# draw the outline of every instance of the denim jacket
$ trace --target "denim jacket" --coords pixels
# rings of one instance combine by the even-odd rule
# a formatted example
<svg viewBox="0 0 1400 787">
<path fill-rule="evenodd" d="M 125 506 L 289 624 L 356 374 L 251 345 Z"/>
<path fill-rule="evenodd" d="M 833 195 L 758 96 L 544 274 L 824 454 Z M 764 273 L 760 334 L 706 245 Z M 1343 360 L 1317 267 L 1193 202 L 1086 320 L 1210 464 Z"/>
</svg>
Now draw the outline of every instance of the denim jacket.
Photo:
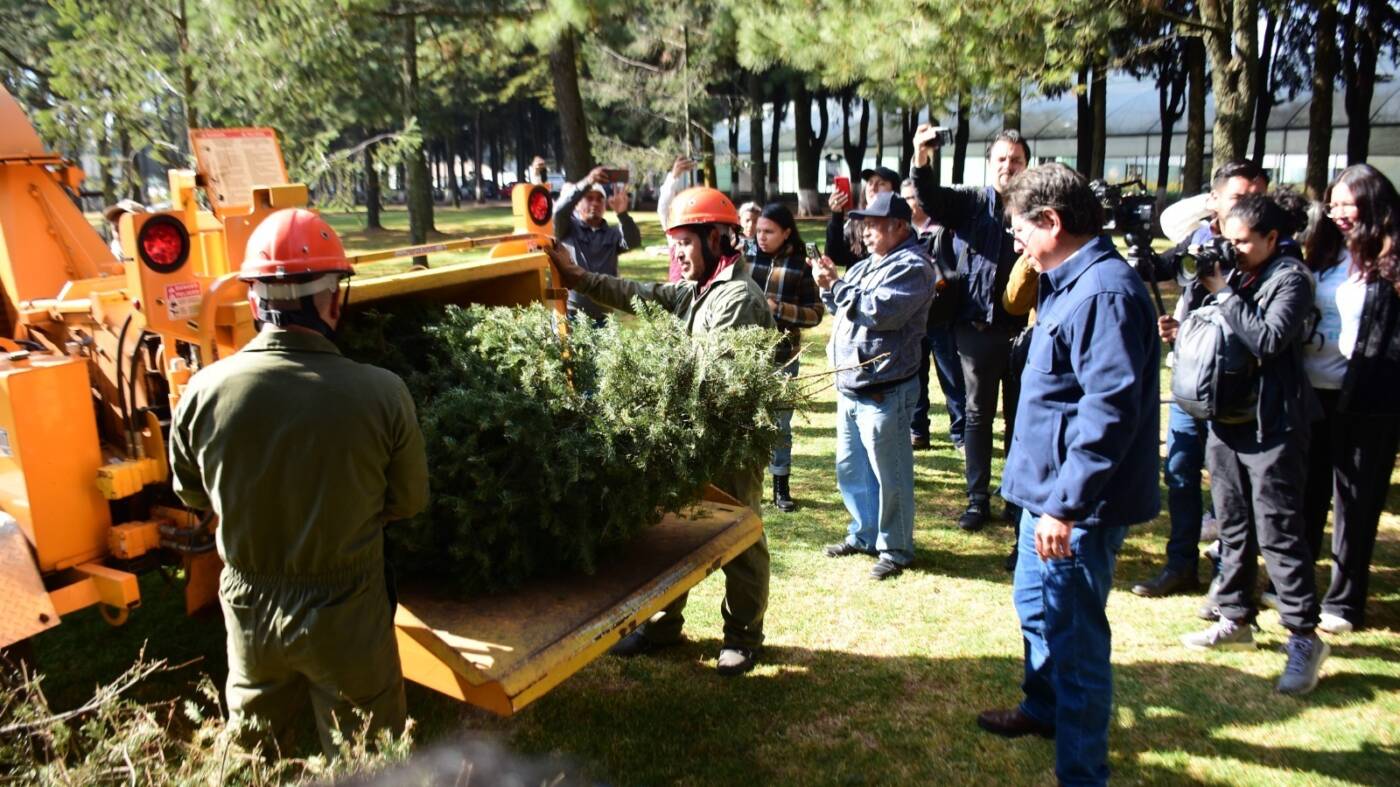
<svg viewBox="0 0 1400 787">
<path fill-rule="evenodd" d="M 1105 237 L 1096 237 L 1056 268 L 1039 276 L 1037 322 L 1028 353 L 1015 429 L 1002 487 L 1003 497 L 1031 511 L 1075 522 L 1078 526 L 1127 525 L 1150 520 L 1159 512 L 1159 343 L 1156 333 L 1156 311 L 1141 280 Z"/>
<path fill-rule="evenodd" d="M 904 242 L 882 257 L 870 256 L 850 267 L 844 276 L 822 293 L 823 303 L 835 319 L 827 355 L 833 369 L 838 369 L 835 387 L 844 394 L 855 395 L 876 393 L 919 373 L 927 314 L 936 281 L 935 269 L 923 243 L 912 232 Z M 876 362 L 856 367 L 886 353 L 886 357 Z"/>
</svg>

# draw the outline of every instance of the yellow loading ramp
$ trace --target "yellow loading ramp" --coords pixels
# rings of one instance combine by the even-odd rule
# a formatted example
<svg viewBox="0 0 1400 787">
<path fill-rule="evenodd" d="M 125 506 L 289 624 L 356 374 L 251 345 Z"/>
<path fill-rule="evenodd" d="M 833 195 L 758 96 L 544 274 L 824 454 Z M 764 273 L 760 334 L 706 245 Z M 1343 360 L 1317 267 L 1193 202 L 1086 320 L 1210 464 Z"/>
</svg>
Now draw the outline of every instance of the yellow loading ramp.
<svg viewBox="0 0 1400 787">
<path fill-rule="evenodd" d="M 599 656 L 628 633 L 760 539 L 763 525 L 757 514 L 712 488 L 706 501 L 680 515 L 670 514 L 597 568 L 597 573 L 536 582 L 518 592 L 463 601 L 443 599 L 428 588 L 402 584 L 395 624 L 404 674 L 409 680 L 503 716 L 509 716 L 540 697 Z"/>
</svg>

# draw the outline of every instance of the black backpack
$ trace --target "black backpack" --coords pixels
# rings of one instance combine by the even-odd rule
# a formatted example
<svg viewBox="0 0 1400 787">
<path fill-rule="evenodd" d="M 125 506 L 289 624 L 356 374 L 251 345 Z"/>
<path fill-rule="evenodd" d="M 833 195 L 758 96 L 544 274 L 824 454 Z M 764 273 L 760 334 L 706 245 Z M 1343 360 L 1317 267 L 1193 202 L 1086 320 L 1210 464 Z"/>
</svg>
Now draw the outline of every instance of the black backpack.
<svg viewBox="0 0 1400 787">
<path fill-rule="evenodd" d="M 1194 418 L 1228 424 L 1245 423 L 1255 419 L 1259 385 L 1259 362 L 1227 324 L 1218 306 L 1207 304 L 1192 311 L 1180 325 L 1174 345 L 1171 391 L 1179 407 Z"/>
<path fill-rule="evenodd" d="M 966 244 L 960 253 L 954 250 L 953 233 L 941 225 L 931 232 L 925 241 L 934 264 L 936 275 L 933 298 L 928 315 L 928 327 L 950 324 L 957 315 L 962 305 L 964 288 L 962 279 L 967 253 Z"/>
</svg>

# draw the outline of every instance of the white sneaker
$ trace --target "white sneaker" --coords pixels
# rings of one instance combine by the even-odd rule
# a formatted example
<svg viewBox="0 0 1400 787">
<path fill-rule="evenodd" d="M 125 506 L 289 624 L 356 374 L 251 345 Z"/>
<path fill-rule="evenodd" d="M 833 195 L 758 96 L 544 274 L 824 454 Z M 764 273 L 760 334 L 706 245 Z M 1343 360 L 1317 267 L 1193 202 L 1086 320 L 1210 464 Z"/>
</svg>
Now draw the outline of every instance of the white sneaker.
<svg viewBox="0 0 1400 787">
<path fill-rule="evenodd" d="M 1322 611 L 1317 628 L 1322 631 L 1331 634 L 1342 634 L 1354 632 L 1354 625 L 1348 620 L 1340 616 Z"/>
<path fill-rule="evenodd" d="M 1218 521 L 1211 513 L 1207 512 L 1202 516 L 1200 542 L 1205 543 L 1213 542 L 1219 538 L 1220 527 Z"/>
<path fill-rule="evenodd" d="M 1188 648 L 1194 650 L 1250 650 L 1256 647 L 1252 634 L 1252 627 L 1246 623 L 1238 623 L 1222 616 L 1216 623 L 1205 630 L 1181 636 L 1181 642 Z"/>
<path fill-rule="evenodd" d="M 1265 592 L 1260 594 L 1260 603 L 1262 606 L 1278 612 L 1280 608 L 1279 599 L 1276 593 L 1270 592 Z"/>
</svg>

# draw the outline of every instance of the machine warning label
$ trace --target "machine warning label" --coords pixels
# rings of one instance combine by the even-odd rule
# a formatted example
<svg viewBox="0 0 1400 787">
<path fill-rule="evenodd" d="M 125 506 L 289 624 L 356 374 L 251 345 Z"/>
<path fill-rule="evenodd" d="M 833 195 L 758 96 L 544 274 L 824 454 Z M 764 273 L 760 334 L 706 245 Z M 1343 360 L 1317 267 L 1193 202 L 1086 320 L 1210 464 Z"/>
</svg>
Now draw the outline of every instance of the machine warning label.
<svg viewBox="0 0 1400 787">
<path fill-rule="evenodd" d="M 169 319 L 174 320 L 186 319 L 197 316 L 202 298 L 201 288 L 199 282 L 181 282 L 165 286 L 165 300 Z"/>
<path fill-rule="evenodd" d="M 251 206 L 253 187 L 287 184 L 288 177 L 275 132 L 269 128 L 237 128 L 233 129 L 192 129 L 190 133 L 199 172 L 204 178 L 206 190 L 216 213 L 222 215 L 224 209 Z"/>
<path fill-rule="evenodd" d="M 13 452 L 11 446 L 9 433 L 6 429 L 0 428 L 0 457 L 13 457 Z"/>
</svg>

